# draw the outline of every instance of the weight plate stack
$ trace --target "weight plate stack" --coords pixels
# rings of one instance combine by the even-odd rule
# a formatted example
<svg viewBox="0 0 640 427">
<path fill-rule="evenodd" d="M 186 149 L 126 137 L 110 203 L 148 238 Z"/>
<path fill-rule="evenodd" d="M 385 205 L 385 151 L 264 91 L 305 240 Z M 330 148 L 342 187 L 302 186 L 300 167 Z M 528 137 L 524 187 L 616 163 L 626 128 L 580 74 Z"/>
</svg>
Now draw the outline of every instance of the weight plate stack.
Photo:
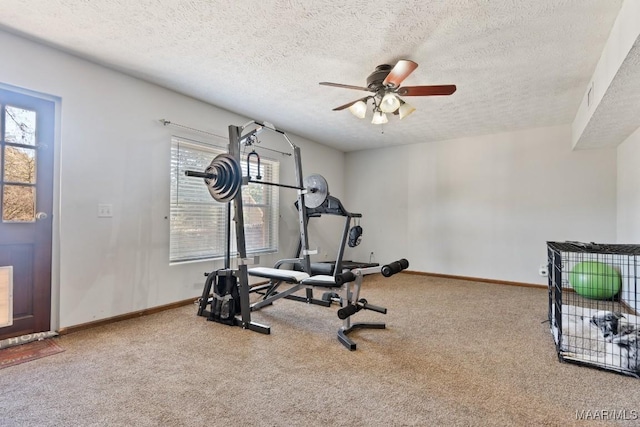
<svg viewBox="0 0 640 427">
<path fill-rule="evenodd" d="M 214 174 L 217 178 L 204 180 L 211 195 L 216 201 L 225 203 L 231 201 L 237 194 L 240 189 L 242 181 L 242 174 L 240 165 L 232 155 L 225 153 L 216 156 L 204 172 Z"/>
</svg>

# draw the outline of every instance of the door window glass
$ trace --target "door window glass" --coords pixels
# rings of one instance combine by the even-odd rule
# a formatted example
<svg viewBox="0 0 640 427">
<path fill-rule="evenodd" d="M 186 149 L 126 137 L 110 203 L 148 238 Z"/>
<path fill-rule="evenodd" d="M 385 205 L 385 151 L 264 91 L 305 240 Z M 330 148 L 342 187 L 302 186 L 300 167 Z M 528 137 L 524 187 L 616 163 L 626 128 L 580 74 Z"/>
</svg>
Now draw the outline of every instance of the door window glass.
<svg viewBox="0 0 640 427">
<path fill-rule="evenodd" d="M 37 156 L 36 151 L 36 112 L 34 111 L 4 104 L 2 111 L 2 139 L 0 143 L 0 174 L 2 221 L 7 222 L 35 222 Z"/>
<path fill-rule="evenodd" d="M 7 105 L 5 109 L 5 122 L 4 139 L 6 142 L 27 145 L 35 145 L 36 119 L 36 113 L 37 112 Z"/>
</svg>

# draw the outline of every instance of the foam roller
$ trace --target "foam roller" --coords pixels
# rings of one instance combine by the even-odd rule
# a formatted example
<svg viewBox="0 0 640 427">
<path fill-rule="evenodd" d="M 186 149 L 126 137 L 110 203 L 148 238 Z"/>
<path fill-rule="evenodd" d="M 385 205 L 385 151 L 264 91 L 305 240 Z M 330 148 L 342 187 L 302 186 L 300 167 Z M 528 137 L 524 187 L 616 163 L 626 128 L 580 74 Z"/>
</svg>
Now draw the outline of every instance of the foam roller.
<svg viewBox="0 0 640 427">
<path fill-rule="evenodd" d="M 343 320 L 349 317 L 362 309 L 362 307 L 358 305 L 354 304 L 350 304 L 338 310 L 338 317 L 342 320 Z"/>
<path fill-rule="evenodd" d="M 408 268 L 409 264 L 408 260 L 403 258 L 403 259 L 398 260 L 383 266 L 381 269 L 381 272 L 384 277 L 389 277 L 407 268 Z"/>
<path fill-rule="evenodd" d="M 356 275 L 353 272 L 349 271 L 336 275 L 334 281 L 335 279 L 336 284 L 340 286 L 346 283 L 354 281 L 356 279 Z"/>
</svg>

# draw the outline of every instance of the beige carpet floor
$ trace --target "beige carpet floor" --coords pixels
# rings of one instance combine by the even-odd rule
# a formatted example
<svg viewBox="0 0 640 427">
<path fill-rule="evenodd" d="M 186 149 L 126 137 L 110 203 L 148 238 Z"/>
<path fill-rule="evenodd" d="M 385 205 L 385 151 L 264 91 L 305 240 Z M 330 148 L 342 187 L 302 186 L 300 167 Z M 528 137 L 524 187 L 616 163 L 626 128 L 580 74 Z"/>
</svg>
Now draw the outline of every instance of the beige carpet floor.
<svg viewBox="0 0 640 427">
<path fill-rule="evenodd" d="M 347 350 L 335 338 L 341 322 L 336 316 L 337 306 L 327 308 L 283 299 L 253 315 L 256 321 L 272 326 L 270 336 L 210 322 L 195 315 L 195 305 L 65 335 L 56 340 L 67 351 L 39 360 L 3 369 L 0 373 L 0 426 L 511 426 L 640 425 L 640 380 L 558 361 L 548 323 L 543 323 L 547 316 L 547 290 L 399 274 L 389 278 L 367 276 L 362 295 L 372 303 L 388 307 L 388 315 L 361 311 L 353 320 L 386 321 L 387 330 L 361 330 L 352 335 L 359 347 L 354 353 Z M 577 412 L 606 420 L 578 421 Z"/>
</svg>

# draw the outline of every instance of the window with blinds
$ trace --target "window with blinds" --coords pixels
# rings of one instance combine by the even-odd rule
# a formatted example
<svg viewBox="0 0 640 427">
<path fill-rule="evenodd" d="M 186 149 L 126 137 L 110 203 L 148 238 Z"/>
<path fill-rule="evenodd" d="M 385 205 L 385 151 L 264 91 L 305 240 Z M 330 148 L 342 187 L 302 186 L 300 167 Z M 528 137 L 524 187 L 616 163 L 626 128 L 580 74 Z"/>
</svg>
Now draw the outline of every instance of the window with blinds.
<svg viewBox="0 0 640 427">
<path fill-rule="evenodd" d="M 215 156 L 226 151 L 222 148 L 173 136 L 171 148 L 170 233 L 170 262 L 224 258 L 226 243 L 227 204 L 214 201 L 202 179 L 184 176 L 184 170 L 204 171 Z M 278 220 L 279 216 L 278 187 L 255 184 L 242 186 L 245 237 L 248 254 L 256 254 L 274 252 L 278 251 Z M 261 157 L 261 174 L 264 181 L 279 182 L 279 161 Z M 236 255 L 235 232 L 235 224 L 231 225 L 232 256 Z M 254 178 L 257 174 L 257 165 L 252 158 L 251 174 Z M 245 161 L 241 161 L 243 176 L 247 174 Z"/>
</svg>

